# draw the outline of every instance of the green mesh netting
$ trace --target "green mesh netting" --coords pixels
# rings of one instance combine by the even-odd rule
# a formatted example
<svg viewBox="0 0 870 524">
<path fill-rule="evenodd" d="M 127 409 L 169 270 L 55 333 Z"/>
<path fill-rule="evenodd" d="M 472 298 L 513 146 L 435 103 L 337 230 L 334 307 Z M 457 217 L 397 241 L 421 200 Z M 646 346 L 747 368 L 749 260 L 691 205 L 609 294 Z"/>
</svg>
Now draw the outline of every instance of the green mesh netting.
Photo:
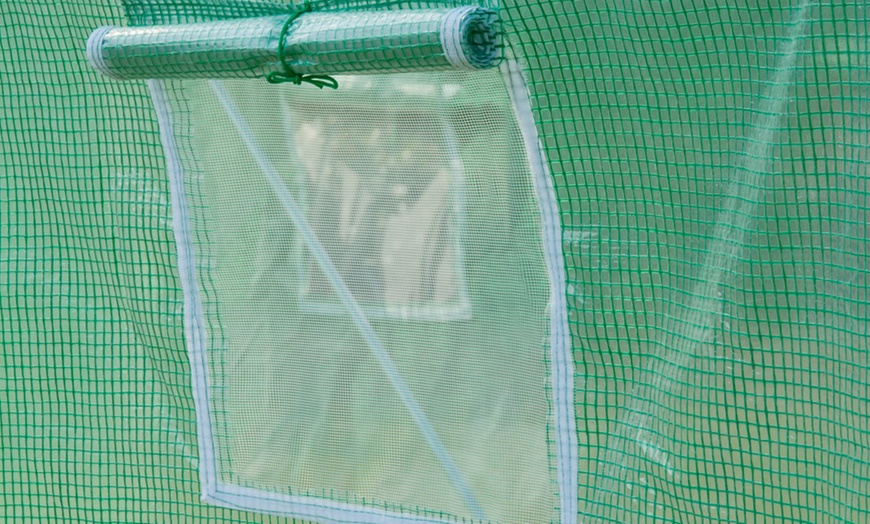
<svg viewBox="0 0 870 524">
<path fill-rule="evenodd" d="M 549 290 L 563 288 L 573 354 L 576 427 L 577 522 L 860 522 L 870 520 L 870 362 L 868 358 L 868 167 L 870 163 L 870 78 L 867 10 L 863 2 L 506 2 L 498 6 L 508 61 L 524 71 L 537 135 L 530 141 L 512 85 L 494 70 L 341 77 L 338 92 L 248 79 L 212 85 L 207 81 L 115 82 L 90 69 L 86 55 L 87 38 L 97 26 L 159 26 L 286 16 L 289 9 L 277 2 L 200 0 L 26 1 L 0 5 L 2 175 L 0 179 L 0 501 L 0 517 L 10 522 L 288 522 L 265 506 L 246 512 L 202 500 L 203 424 L 185 326 L 184 262 L 178 260 L 178 203 L 169 192 L 174 162 L 192 173 L 183 192 L 194 246 L 213 263 L 195 267 L 202 287 L 212 414 L 218 481 L 261 493 L 317 492 L 317 497 L 450 522 L 567 522 L 564 467 L 557 393 L 553 389 Z M 359 165 L 371 194 L 401 211 L 367 215 L 372 230 L 407 240 L 364 272 L 374 240 L 324 244 L 459 473 L 459 482 L 403 398 L 371 354 L 327 353 L 364 332 L 345 315 L 347 306 L 311 250 L 286 232 L 294 230 L 254 148 L 270 163 L 296 176 L 283 178 L 317 235 L 340 231 L 348 177 L 333 175 Z M 565 280 L 549 282 L 540 194 L 532 190 L 534 155 L 523 148 L 541 151 L 557 200 Z M 315 3 L 313 10 L 337 15 L 363 9 L 406 10 L 451 8 L 466 4 L 350 0 Z M 380 184 L 374 165 L 413 172 L 417 186 Z M 226 108 L 235 106 L 255 137 L 248 148 Z M 416 226 L 438 234 L 409 248 Z M 405 222 L 396 222 L 408 208 L 421 211 Z M 170 134 L 178 154 L 166 161 Z"/>
</svg>

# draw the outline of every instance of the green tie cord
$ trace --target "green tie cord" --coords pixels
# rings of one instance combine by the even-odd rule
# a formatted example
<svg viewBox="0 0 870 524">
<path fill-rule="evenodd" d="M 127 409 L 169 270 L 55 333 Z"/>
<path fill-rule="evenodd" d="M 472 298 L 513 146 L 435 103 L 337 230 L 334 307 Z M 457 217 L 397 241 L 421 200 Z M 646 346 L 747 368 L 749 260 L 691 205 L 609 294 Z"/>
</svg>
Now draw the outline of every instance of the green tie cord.
<svg viewBox="0 0 870 524">
<path fill-rule="evenodd" d="M 286 60 L 285 45 L 287 33 L 290 27 L 297 18 L 302 14 L 311 11 L 311 4 L 305 3 L 292 14 L 283 25 L 279 36 L 278 45 L 278 57 L 284 69 L 282 72 L 275 72 L 269 73 L 266 77 L 267 82 L 275 84 L 289 82 L 299 86 L 302 82 L 309 83 L 319 88 L 328 87 L 334 89 L 338 89 L 338 82 L 332 77 L 328 75 L 304 75 L 294 72 Z"/>
</svg>

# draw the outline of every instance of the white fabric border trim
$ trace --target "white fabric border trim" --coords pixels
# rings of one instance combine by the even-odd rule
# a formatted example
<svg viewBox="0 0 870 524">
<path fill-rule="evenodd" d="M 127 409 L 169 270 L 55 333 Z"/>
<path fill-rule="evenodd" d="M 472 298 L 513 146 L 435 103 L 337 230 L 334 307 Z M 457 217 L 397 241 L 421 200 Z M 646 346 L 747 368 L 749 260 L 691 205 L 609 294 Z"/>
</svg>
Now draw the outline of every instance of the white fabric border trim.
<svg viewBox="0 0 870 524">
<path fill-rule="evenodd" d="M 206 332 L 196 274 L 195 255 L 189 229 L 189 216 L 184 187 L 184 174 L 174 136 L 174 130 L 163 81 L 149 79 L 148 84 L 158 119 L 161 141 L 164 148 L 171 195 L 173 229 L 176 241 L 179 275 L 183 292 L 184 322 L 185 337 L 188 342 L 188 353 L 192 376 L 192 387 L 196 413 L 199 456 L 199 470 L 203 499 L 208 500 L 208 495 L 216 490 L 216 469 L 210 411 L 206 349 Z"/>
<path fill-rule="evenodd" d="M 512 60 L 505 60 L 501 67 L 525 144 L 529 164 L 533 173 L 535 190 L 541 213 L 542 234 L 550 283 L 551 353 L 551 367 L 556 439 L 557 469 L 560 498 L 560 524 L 573 524 L 577 522 L 578 502 L 579 463 L 574 402 L 574 366 L 567 312 L 566 285 L 567 276 L 564 264 L 560 219 L 554 186 L 542 150 L 532 112 L 529 92 L 519 64 Z"/>
<path fill-rule="evenodd" d="M 438 519 L 419 515 L 400 513 L 308 496 L 293 496 L 271 493 L 262 490 L 222 484 L 218 484 L 216 491 L 203 499 L 226 507 L 313 521 L 324 524 L 454 524 L 458 521 Z"/>
<path fill-rule="evenodd" d="M 465 17 L 476 10 L 476 7 L 461 7 L 449 11 L 441 18 L 440 37 L 441 43 L 446 58 L 450 64 L 457 68 L 467 70 L 475 70 L 476 68 L 471 64 L 462 47 L 462 22 Z"/>
<path fill-rule="evenodd" d="M 89 62 L 93 68 L 104 76 L 114 79 L 121 79 L 117 75 L 113 73 L 106 63 L 103 56 L 102 50 L 103 44 L 103 40 L 107 33 L 114 29 L 114 26 L 103 26 L 94 30 L 89 37 L 86 44 L 86 55 Z M 154 96 L 152 90 L 152 98 Z"/>
<path fill-rule="evenodd" d="M 312 497 L 275 494 L 256 489 L 222 484 L 217 481 L 216 463 L 210 411 L 205 326 L 196 275 L 195 256 L 189 229 L 189 219 L 184 188 L 184 179 L 163 82 L 151 79 L 148 83 L 157 115 L 170 183 L 173 214 L 173 228 L 176 239 L 179 272 L 184 298 L 184 327 L 188 346 L 198 430 L 199 470 L 203 501 L 238 509 L 316 520 L 326 524 L 448 524 L 452 521 L 386 511 Z M 506 59 L 501 68 L 523 138 L 541 213 L 542 233 L 551 292 L 550 307 L 551 368 L 555 422 L 558 482 L 560 501 L 560 524 L 575 524 L 577 519 L 578 459 L 573 383 L 573 358 L 567 321 L 566 276 L 562 251 L 559 217 L 554 188 L 542 153 L 532 112 L 528 90 L 519 65 Z"/>
</svg>

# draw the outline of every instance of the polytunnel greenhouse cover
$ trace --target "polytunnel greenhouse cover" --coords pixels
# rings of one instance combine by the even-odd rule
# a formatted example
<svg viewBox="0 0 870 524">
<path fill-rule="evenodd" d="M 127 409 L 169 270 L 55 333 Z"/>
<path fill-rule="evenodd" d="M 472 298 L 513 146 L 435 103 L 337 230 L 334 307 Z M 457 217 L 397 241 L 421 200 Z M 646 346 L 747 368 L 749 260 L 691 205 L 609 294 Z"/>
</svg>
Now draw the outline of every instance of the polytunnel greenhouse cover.
<svg viewBox="0 0 870 524">
<path fill-rule="evenodd" d="M 549 524 L 605 522 L 870 522 L 870 348 L 868 344 L 868 179 L 870 172 L 870 46 L 865 2 L 642 0 L 427 2 L 341 0 L 291 4 L 257 0 L 26 0 L 0 3 L 0 357 L 0 518 L 9 522 L 251 522 Z"/>
</svg>

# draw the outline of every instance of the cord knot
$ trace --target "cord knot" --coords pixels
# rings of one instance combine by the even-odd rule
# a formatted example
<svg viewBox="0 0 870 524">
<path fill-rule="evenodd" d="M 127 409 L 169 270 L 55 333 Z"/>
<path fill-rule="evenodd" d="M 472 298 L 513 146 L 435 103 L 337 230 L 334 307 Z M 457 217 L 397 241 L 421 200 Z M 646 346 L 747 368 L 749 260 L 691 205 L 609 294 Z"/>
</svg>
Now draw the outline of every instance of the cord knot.
<svg viewBox="0 0 870 524">
<path fill-rule="evenodd" d="M 273 84 L 288 83 L 292 83 L 296 85 L 307 83 L 322 89 L 326 87 L 333 89 L 338 89 L 338 82 L 333 77 L 323 74 L 301 74 L 293 71 L 292 67 L 287 63 L 285 55 L 285 42 L 287 34 L 291 25 L 299 16 L 312 10 L 311 6 L 308 2 L 304 2 L 289 17 L 282 27 L 279 35 L 278 48 L 278 56 L 284 70 L 280 72 L 272 72 L 266 75 L 266 81 Z"/>
</svg>

